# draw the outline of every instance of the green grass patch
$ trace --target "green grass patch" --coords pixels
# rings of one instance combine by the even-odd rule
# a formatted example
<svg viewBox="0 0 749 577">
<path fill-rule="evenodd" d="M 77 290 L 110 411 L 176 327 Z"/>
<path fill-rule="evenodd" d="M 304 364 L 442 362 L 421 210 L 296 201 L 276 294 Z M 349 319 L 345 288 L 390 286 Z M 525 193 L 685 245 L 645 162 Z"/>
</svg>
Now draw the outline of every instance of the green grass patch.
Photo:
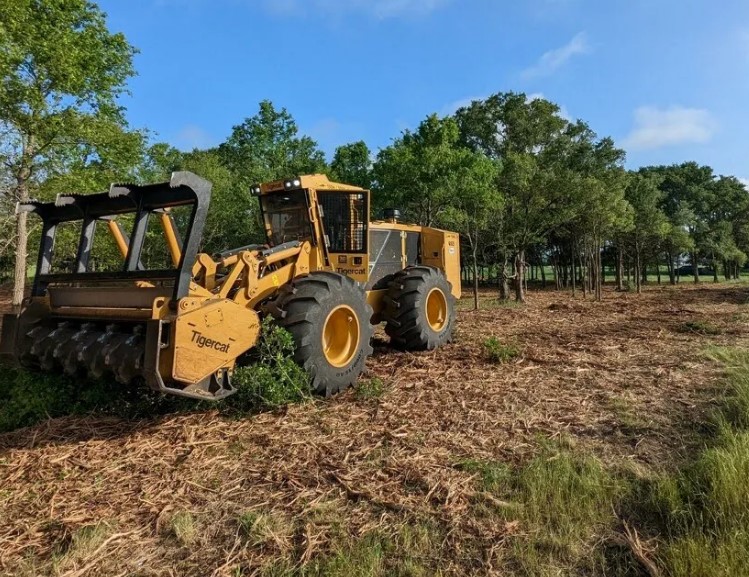
<svg viewBox="0 0 749 577">
<path fill-rule="evenodd" d="M 505 488 L 511 477 L 511 469 L 507 464 L 500 462 L 469 459 L 459 461 L 456 465 L 456 468 L 478 476 L 479 486 L 482 490 L 492 492 L 498 492 Z"/>
<path fill-rule="evenodd" d="M 621 397 L 617 397 L 610 400 L 610 406 L 618 421 L 624 431 L 631 434 L 636 434 L 647 430 L 649 425 L 646 414 Z"/>
<path fill-rule="evenodd" d="M 532 538 L 517 537 L 512 544 L 512 557 L 523 573 L 533 575 L 557 575 L 560 567 L 574 568 L 576 572 L 590 572 L 602 564 L 602 552 L 595 554 L 597 545 L 608 537 L 616 521 L 612 505 L 618 500 L 625 489 L 624 485 L 594 457 L 573 454 L 566 450 L 539 455 L 516 473 L 508 497 L 520 503 L 519 515 L 522 527 Z"/>
<path fill-rule="evenodd" d="M 427 524 L 403 524 L 393 534 L 380 531 L 372 531 L 359 538 L 348 540 L 330 555 L 315 561 L 300 570 L 298 574 L 302 577 L 427 577 L 441 574 L 434 566 L 440 556 L 441 534 Z"/>
<path fill-rule="evenodd" d="M 270 511 L 246 511 L 237 518 L 240 532 L 246 544 L 252 547 L 258 547 L 265 548 L 272 547 L 278 550 L 284 550 L 289 547 L 292 534 L 292 527 L 281 515 Z"/>
<path fill-rule="evenodd" d="M 707 321 L 688 321 L 678 326 L 679 332 L 688 333 L 693 333 L 703 335 L 718 335 L 722 334 L 722 330 L 714 324 Z"/>
<path fill-rule="evenodd" d="M 64 532 L 61 539 L 57 543 L 50 561 L 51 567 L 59 574 L 86 563 L 100 547 L 115 531 L 115 526 L 105 522 L 100 523 L 82 526 L 70 532 Z"/>
<path fill-rule="evenodd" d="M 494 336 L 493 336 L 486 339 L 482 344 L 485 355 L 488 361 L 497 364 L 506 363 L 517 357 L 522 353 L 518 345 L 514 343 L 504 343 Z"/>
<path fill-rule="evenodd" d="M 659 478 L 651 490 L 651 515 L 657 519 L 664 542 L 659 551 L 660 560 L 668 574 L 702 577 L 724 577 L 747 574 L 749 538 L 749 352 L 735 349 L 711 348 L 707 355 L 726 366 L 726 399 L 712 417 L 714 436 L 695 461 L 671 478 Z"/>
<path fill-rule="evenodd" d="M 386 392 L 386 387 L 383 381 L 377 377 L 371 377 L 373 378 L 360 380 L 356 385 L 354 392 L 356 398 L 360 400 L 371 400 L 380 398 Z"/>
</svg>

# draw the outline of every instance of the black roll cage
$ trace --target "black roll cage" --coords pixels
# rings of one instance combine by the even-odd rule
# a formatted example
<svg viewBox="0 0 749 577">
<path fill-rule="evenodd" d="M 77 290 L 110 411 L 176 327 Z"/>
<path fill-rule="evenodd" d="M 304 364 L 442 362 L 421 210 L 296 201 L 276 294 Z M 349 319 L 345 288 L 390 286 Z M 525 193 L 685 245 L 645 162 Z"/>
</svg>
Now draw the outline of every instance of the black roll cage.
<svg viewBox="0 0 749 577">
<path fill-rule="evenodd" d="M 188 294 L 193 265 L 197 256 L 210 202 L 212 183 L 188 171 L 173 172 L 168 182 L 144 185 L 132 184 L 112 184 L 107 192 L 86 195 L 82 194 L 59 195 L 54 202 L 31 201 L 17 204 L 16 212 L 36 213 L 42 220 L 42 231 L 31 295 L 35 297 L 44 296 L 50 283 L 72 283 L 86 281 L 102 282 L 132 280 L 157 281 L 174 281 L 173 300 L 178 300 Z M 172 269 L 143 270 L 140 261 L 150 214 L 168 209 L 192 204 L 191 216 L 181 244 L 181 254 L 178 266 Z M 97 222 L 111 220 L 120 215 L 134 213 L 135 217 L 122 270 L 114 272 L 87 272 Z M 80 234 L 73 273 L 50 273 L 58 224 L 82 220 Z"/>
</svg>

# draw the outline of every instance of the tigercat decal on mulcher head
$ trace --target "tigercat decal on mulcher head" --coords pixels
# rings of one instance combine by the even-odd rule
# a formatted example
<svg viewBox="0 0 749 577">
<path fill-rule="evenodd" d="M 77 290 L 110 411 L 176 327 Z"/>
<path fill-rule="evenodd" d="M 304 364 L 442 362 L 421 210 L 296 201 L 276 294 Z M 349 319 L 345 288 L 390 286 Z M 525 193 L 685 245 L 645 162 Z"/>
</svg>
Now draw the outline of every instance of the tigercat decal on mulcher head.
<svg viewBox="0 0 749 577">
<path fill-rule="evenodd" d="M 229 349 L 229 343 L 223 343 L 219 341 L 212 339 L 204 337 L 200 332 L 193 330 L 192 333 L 192 342 L 196 343 L 199 348 L 212 348 L 220 352 L 227 353 Z"/>
</svg>

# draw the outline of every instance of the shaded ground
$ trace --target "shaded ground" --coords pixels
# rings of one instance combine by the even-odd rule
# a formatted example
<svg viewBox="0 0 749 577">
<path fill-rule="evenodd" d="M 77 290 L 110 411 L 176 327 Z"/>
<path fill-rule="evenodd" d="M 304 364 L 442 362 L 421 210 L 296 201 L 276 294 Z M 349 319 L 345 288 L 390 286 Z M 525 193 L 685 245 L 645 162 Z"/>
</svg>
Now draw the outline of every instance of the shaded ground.
<svg viewBox="0 0 749 577">
<path fill-rule="evenodd" d="M 504 550 L 518 525 L 496 517 L 475 514 L 476 503 L 485 498 L 467 464 L 476 460 L 520 464 L 536 454 L 546 439 L 564 439 L 615 465 L 656 469 L 676 467 L 695 447 L 694 426 L 709 408 L 717 371 L 701 354 L 708 344 L 749 345 L 749 291 L 744 284 L 652 289 L 640 296 L 607 292 L 603 303 L 586 302 L 560 293 L 530 293 L 527 307 L 502 307 L 485 295 L 482 311 L 474 312 L 462 301 L 454 344 L 432 353 L 406 354 L 390 351 L 382 337 L 368 366 L 370 375 L 385 382 L 382 394 L 365 385 L 327 402 L 315 402 L 234 422 L 212 413 L 172 416 L 155 421 L 132 422 L 91 417 L 59 419 L 0 436 L 0 570 L 7 574 L 216 575 L 253 574 L 321 559 L 343 541 L 377 532 L 402 537 L 404 526 L 439 532 L 442 540 L 438 558 L 418 559 L 421 566 L 453 574 L 501 574 L 505 566 Z M 506 364 L 488 362 L 482 344 L 490 336 L 516 344 L 521 354 Z"/>
</svg>

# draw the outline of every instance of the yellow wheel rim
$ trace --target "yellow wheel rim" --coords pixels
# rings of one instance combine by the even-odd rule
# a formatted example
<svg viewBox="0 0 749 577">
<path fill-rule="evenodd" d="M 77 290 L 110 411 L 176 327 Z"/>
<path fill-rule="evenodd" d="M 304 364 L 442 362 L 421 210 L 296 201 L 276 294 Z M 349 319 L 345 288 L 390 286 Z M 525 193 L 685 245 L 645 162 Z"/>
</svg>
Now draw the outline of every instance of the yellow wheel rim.
<svg viewBox="0 0 749 577">
<path fill-rule="evenodd" d="M 355 356 L 359 346 L 359 336 L 360 332 L 359 321 L 353 309 L 346 305 L 340 305 L 331 311 L 325 321 L 322 334 L 323 351 L 327 361 L 335 367 L 342 367 L 347 365 Z"/>
<path fill-rule="evenodd" d="M 439 288 L 434 288 L 428 293 L 426 301 L 426 310 L 427 320 L 431 328 L 436 332 L 440 332 L 446 325 L 448 318 L 448 308 L 446 296 Z"/>
</svg>

